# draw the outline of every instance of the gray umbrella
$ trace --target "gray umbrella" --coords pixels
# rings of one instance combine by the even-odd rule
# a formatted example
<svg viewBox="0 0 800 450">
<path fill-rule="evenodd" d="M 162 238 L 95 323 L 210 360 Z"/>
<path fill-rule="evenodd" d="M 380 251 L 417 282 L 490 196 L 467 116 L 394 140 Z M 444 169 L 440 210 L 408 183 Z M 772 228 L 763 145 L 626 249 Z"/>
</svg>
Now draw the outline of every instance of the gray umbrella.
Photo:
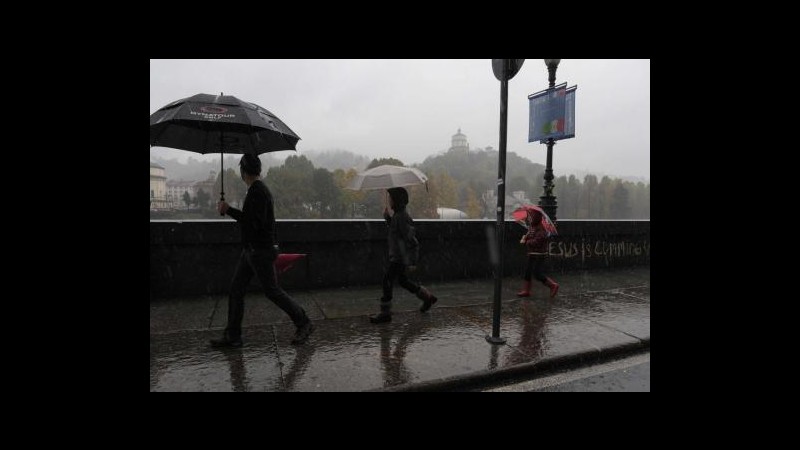
<svg viewBox="0 0 800 450">
<path fill-rule="evenodd" d="M 300 137 L 271 112 L 253 103 L 246 102 L 233 96 L 221 95 L 217 96 L 206 94 L 199 94 L 173 102 L 161 108 L 150 116 L 150 145 L 186 150 L 203 154 L 218 152 L 223 153 L 251 153 L 256 155 L 267 152 L 286 150 L 295 150 Z M 221 200 L 224 200 L 224 189 L 221 184 Z"/>
<path fill-rule="evenodd" d="M 381 165 L 365 171 L 356 175 L 347 188 L 353 190 L 389 189 L 395 187 L 400 187 L 423 184 L 427 182 L 427 176 L 418 169 L 399 166 L 387 165 Z"/>
</svg>

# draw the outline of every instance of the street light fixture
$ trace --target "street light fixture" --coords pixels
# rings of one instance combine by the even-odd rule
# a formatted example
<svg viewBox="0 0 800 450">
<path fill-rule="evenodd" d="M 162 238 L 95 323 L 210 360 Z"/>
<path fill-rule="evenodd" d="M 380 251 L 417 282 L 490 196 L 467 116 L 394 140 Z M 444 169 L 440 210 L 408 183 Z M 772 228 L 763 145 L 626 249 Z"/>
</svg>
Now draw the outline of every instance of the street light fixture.
<svg viewBox="0 0 800 450">
<path fill-rule="evenodd" d="M 549 88 L 553 88 L 555 84 L 556 75 L 556 71 L 559 64 L 561 60 L 559 59 L 545 59 L 544 61 L 548 68 L 549 76 Z"/>
<path fill-rule="evenodd" d="M 540 197 L 539 205 L 543 208 L 553 222 L 557 221 L 556 213 L 557 209 L 557 204 L 556 197 L 552 195 L 553 185 L 552 156 L 552 149 L 555 142 L 552 137 L 547 139 L 547 160 L 543 186 L 544 190 L 544 195 Z M 559 59 L 545 59 L 544 61 L 548 69 L 548 73 L 549 89 L 553 89 L 555 85 L 556 75 L 557 68 L 561 60 Z"/>
</svg>

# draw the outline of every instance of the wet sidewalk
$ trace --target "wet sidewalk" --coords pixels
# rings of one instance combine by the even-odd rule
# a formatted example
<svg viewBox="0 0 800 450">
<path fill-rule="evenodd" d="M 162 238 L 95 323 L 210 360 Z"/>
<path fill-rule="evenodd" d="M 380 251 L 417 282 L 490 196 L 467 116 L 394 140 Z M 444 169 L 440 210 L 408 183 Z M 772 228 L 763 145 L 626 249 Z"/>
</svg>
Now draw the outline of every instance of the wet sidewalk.
<svg viewBox="0 0 800 450">
<path fill-rule="evenodd" d="M 650 347 L 650 268 L 643 267 L 553 275 L 562 286 L 557 297 L 550 299 L 546 287 L 534 281 L 531 298 L 519 300 L 515 294 L 521 284 L 519 279 L 504 278 L 500 336 L 507 339 L 506 345 L 490 345 L 484 338 L 491 334 L 494 282 L 490 279 L 422 283 L 440 299 L 427 314 L 418 313 L 419 299 L 396 286 L 392 323 L 371 325 L 366 316 L 377 311 L 380 286 L 288 292 L 306 309 L 317 328 L 305 346 L 290 345 L 295 328 L 286 315 L 260 293 L 254 291 L 246 296 L 242 349 L 211 349 L 207 340 L 221 336 L 227 316 L 227 297 L 223 295 L 161 300 L 150 303 L 150 391 L 347 391 L 394 390 L 457 390 L 472 384 L 516 376 Z"/>
</svg>

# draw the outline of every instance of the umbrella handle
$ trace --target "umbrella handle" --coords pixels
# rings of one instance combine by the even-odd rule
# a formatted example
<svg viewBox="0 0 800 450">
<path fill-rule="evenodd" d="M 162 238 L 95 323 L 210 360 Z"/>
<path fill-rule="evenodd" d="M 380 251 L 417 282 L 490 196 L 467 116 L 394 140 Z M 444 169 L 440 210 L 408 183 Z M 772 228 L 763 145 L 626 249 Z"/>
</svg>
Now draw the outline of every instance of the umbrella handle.
<svg viewBox="0 0 800 450">
<path fill-rule="evenodd" d="M 221 184 L 220 201 L 223 202 L 225 201 L 224 196 L 224 180 L 223 153 L 222 151 L 223 137 L 222 137 L 224 133 L 221 133 L 220 146 L 221 144 L 221 169 L 220 176 Z M 221 212 L 220 211 L 220 216 L 224 216 L 225 214 Z"/>
</svg>

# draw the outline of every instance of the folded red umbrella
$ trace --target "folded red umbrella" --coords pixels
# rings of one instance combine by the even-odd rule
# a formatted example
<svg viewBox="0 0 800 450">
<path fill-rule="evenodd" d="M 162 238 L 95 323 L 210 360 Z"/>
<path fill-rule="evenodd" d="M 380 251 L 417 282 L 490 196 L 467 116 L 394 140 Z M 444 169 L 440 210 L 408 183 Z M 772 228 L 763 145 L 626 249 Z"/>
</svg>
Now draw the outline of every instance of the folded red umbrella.
<svg viewBox="0 0 800 450">
<path fill-rule="evenodd" d="M 306 256 L 306 254 L 279 254 L 274 264 L 277 274 L 281 274 L 293 267 L 295 263 Z"/>
</svg>

